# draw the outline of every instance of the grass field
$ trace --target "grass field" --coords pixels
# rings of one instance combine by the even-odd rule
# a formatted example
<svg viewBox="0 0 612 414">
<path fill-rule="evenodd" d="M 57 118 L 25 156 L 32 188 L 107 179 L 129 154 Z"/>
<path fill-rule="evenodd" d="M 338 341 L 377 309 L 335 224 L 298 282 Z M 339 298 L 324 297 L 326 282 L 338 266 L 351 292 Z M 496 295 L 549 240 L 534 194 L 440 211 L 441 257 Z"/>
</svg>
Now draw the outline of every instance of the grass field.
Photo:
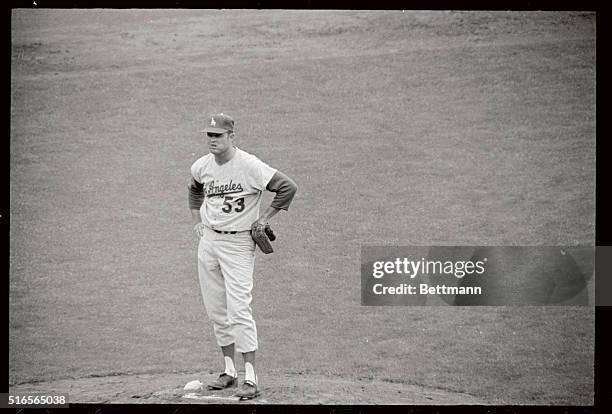
<svg viewBox="0 0 612 414">
<path fill-rule="evenodd" d="M 74 401 L 112 401 L 135 375 L 156 375 L 158 388 L 173 389 L 195 376 L 216 373 L 222 364 L 199 292 L 186 188 L 191 163 L 206 152 L 199 132 L 208 113 L 222 111 L 235 116 L 240 146 L 296 179 L 300 189 L 289 211 L 272 219 L 279 238 L 275 254 L 257 257 L 253 308 L 260 335 L 258 363 L 268 403 L 419 403 L 399 395 L 401 390 L 428 389 L 470 396 L 486 404 L 593 404 L 593 307 L 360 307 L 360 245 L 594 245 L 595 218 L 595 15 L 591 13 L 515 12 L 439 12 L 139 10 L 13 10 L 12 21 L 11 100 L 11 178 L 9 381 L 12 389 L 69 386 Z M 340 395 L 325 395 L 331 388 L 324 380 L 383 385 L 368 392 L 344 385 Z M 89 394 L 79 385 L 94 378 L 118 378 Z M 273 387 L 276 375 L 299 389 L 308 381 L 310 394 Z M 385 383 L 394 389 L 387 397 Z"/>
</svg>

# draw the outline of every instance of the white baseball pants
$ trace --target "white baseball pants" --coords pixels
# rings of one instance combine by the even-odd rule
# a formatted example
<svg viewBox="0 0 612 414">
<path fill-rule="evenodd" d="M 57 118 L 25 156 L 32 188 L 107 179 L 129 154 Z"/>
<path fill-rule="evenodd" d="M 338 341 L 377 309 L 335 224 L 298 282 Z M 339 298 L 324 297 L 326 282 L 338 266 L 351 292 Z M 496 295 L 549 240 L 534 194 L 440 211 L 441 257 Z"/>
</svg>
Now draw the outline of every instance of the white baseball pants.
<svg viewBox="0 0 612 414">
<path fill-rule="evenodd" d="M 252 300 L 253 276 L 255 257 L 255 243 L 248 231 L 234 234 L 219 234 L 207 227 L 203 236 L 200 240 L 198 248 L 198 273 L 202 296 L 208 316 L 213 323 L 214 331 L 218 345 L 223 347 L 235 343 L 236 351 L 242 353 L 255 351 L 258 347 L 256 324 L 253 319 L 250 304 Z"/>
</svg>

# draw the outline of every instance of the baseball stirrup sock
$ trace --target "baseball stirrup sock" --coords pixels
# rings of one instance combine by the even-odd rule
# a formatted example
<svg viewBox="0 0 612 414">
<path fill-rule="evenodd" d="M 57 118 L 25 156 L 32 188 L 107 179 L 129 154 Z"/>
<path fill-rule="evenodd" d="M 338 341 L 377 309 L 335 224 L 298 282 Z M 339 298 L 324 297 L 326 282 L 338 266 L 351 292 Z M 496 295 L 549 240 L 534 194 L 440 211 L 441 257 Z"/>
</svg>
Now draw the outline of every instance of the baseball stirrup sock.
<svg viewBox="0 0 612 414">
<path fill-rule="evenodd" d="M 254 368 L 252 364 L 250 362 L 246 362 L 245 365 L 245 380 L 249 380 L 256 384 L 257 382 L 256 376 L 254 372 Z"/>
<path fill-rule="evenodd" d="M 227 356 L 224 357 L 225 363 L 225 373 L 233 377 L 237 376 L 236 375 L 236 372 L 234 364 L 231 358 Z"/>
</svg>

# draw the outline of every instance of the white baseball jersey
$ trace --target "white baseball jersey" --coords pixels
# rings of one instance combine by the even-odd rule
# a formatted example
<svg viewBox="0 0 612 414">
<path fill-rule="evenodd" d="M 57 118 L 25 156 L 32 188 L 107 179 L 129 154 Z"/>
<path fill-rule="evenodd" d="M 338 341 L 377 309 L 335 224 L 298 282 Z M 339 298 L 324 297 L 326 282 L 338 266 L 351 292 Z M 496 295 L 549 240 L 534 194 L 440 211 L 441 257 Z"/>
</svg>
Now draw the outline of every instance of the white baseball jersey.
<svg viewBox="0 0 612 414">
<path fill-rule="evenodd" d="M 214 230 L 225 231 L 243 231 L 250 230 L 252 223 L 258 219 L 262 195 L 267 185 L 277 170 L 271 167 L 253 155 L 237 148 L 234 157 L 223 165 L 218 165 L 213 154 L 208 154 L 195 161 L 191 168 L 191 173 L 194 179 L 203 185 L 204 199 L 200 211 L 202 222 Z"/>
</svg>

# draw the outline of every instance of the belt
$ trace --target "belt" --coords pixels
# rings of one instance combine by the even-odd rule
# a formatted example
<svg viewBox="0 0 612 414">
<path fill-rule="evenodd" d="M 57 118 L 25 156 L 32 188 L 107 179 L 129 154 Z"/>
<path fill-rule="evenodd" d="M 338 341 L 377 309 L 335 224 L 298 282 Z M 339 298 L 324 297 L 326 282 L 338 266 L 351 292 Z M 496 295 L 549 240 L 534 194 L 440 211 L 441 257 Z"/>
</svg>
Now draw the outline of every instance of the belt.
<svg viewBox="0 0 612 414">
<path fill-rule="evenodd" d="M 215 229 L 211 229 L 215 232 L 221 234 L 235 234 L 238 232 L 236 231 L 220 231 Z"/>
</svg>

